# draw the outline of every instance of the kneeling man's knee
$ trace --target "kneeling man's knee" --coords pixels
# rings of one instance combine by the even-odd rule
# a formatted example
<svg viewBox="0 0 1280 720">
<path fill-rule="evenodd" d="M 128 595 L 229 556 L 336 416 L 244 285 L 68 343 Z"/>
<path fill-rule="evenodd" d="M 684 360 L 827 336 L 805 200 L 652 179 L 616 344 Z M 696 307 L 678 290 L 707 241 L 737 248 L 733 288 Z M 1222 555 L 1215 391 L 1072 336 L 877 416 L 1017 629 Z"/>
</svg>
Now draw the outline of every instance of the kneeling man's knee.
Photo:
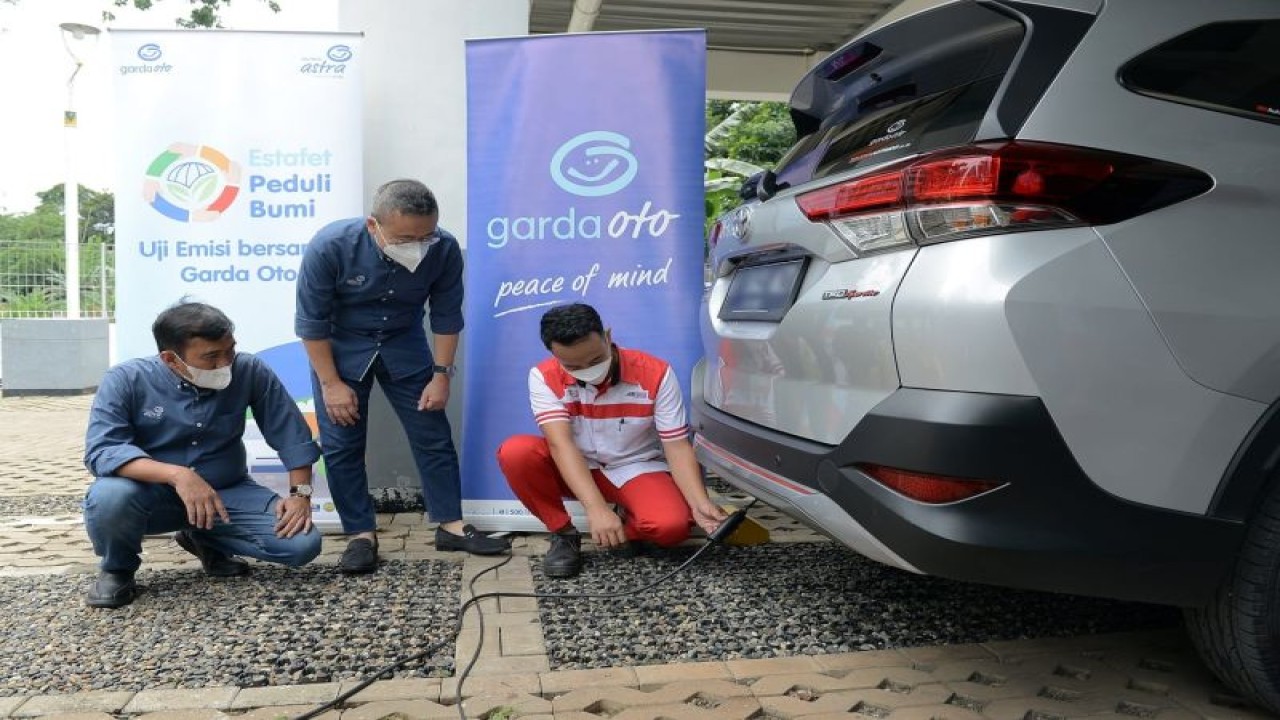
<svg viewBox="0 0 1280 720">
<path fill-rule="evenodd" d="M 290 538 L 282 541 L 281 563 L 291 567 L 301 567 L 315 559 L 320 553 L 322 544 L 320 532 L 314 527 L 305 533 L 301 533 Z"/>
<path fill-rule="evenodd" d="M 539 436 L 529 435 L 515 435 L 506 439 L 499 447 L 496 453 L 497 460 L 503 472 L 509 475 L 519 474 L 532 465 L 544 464 L 549 458 L 549 450 L 545 439 Z"/>
<path fill-rule="evenodd" d="M 665 516 L 642 518 L 637 518 L 636 527 L 644 537 L 642 538 L 663 547 L 672 547 L 681 543 L 688 539 L 690 533 L 688 516 L 671 514 Z"/>
<path fill-rule="evenodd" d="M 136 514 L 145 512 L 148 504 L 148 491 L 143 483 L 127 478 L 113 476 L 97 477 L 87 492 L 84 504 L 86 515 L 99 519 L 114 519 L 124 514 Z"/>
</svg>

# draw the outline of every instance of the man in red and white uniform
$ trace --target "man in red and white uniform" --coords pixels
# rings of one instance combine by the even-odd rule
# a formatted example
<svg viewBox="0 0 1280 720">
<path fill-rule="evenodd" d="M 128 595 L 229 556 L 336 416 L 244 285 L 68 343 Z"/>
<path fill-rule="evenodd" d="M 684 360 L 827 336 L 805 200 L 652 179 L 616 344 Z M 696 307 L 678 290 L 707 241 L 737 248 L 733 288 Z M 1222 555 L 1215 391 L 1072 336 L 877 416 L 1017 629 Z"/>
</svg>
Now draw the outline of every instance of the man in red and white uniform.
<svg viewBox="0 0 1280 720">
<path fill-rule="evenodd" d="M 565 497 L 577 499 L 585 509 L 591 538 L 600 547 L 620 547 L 632 541 L 647 541 L 667 548 L 687 539 L 692 521 L 709 533 L 727 517 L 723 510 L 709 499 L 691 444 L 681 388 L 668 363 L 644 352 L 616 347 L 595 308 L 579 303 L 551 309 L 541 318 L 541 340 L 553 355 L 529 371 L 530 406 L 543 436 L 519 435 L 507 439 L 498 450 L 498 463 L 517 497 L 552 533 L 550 548 L 542 564 L 548 577 L 572 577 L 581 570 L 580 536 L 565 507 Z M 617 505 L 625 514 L 625 522 L 610 506 Z"/>
</svg>

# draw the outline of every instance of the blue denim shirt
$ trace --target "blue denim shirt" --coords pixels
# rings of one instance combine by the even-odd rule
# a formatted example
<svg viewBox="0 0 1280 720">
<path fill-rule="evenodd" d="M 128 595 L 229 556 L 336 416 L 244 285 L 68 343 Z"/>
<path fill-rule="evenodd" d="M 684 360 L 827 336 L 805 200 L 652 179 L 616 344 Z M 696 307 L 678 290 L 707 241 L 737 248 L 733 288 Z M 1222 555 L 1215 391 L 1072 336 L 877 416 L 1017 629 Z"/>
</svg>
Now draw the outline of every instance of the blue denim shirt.
<svg viewBox="0 0 1280 720">
<path fill-rule="evenodd" d="M 197 388 L 177 375 L 156 356 L 129 360 L 109 369 L 98 388 L 90 414 L 86 436 L 84 462 L 95 477 L 111 476 L 131 460 L 146 458 L 192 468 L 215 489 L 224 489 L 249 479 L 243 437 L 247 409 L 251 409 L 266 442 L 277 451 L 284 466 L 291 469 L 312 465 L 320 456 L 319 448 L 296 403 L 267 364 L 251 354 L 239 353 L 233 361 L 231 384 L 220 392 Z"/>
<path fill-rule="evenodd" d="M 413 273 L 386 257 L 368 231 L 363 217 L 334 222 L 320 230 L 310 243 L 302 260 L 296 288 L 295 333 L 304 340 L 329 339 L 339 375 L 347 380 L 360 380 L 379 354 L 394 380 L 417 373 L 433 363 L 424 327 L 425 306 L 430 305 L 430 326 L 433 334 L 458 334 L 463 328 L 463 258 L 456 238 L 444 230 Z"/>
</svg>

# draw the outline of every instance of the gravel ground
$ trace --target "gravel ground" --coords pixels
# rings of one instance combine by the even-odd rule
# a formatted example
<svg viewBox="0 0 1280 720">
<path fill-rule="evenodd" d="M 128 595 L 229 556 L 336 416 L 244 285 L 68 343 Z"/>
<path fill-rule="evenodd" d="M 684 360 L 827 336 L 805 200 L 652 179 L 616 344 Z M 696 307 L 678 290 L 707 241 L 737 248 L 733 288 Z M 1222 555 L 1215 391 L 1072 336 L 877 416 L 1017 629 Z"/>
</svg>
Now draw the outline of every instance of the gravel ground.
<svg viewBox="0 0 1280 720">
<path fill-rule="evenodd" d="M 84 495 L 39 495 L 35 496 L 0 496 L 0 516 L 18 516 L 41 517 L 68 515 L 77 515 L 81 513 L 81 502 Z"/>
<path fill-rule="evenodd" d="M 0 637 L 4 638 L 4 651 L 0 655 L 0 696 L 35 693 L 64 693 L 103 688 L 138 691 L 146 688 L 287 685 L 358 678 L 443 639 L 453 627 L 461 584 L 461 566 L 454 562 L 386 562 L 374 576 L 339 577 L 331 566 L 294 569 L 259 565 L 248 579 L 212 580 L 195 571 L 140 571 L 137 578 L 144 592 L 133 605 L 117 611 L 86 608 L 82 597 L 92 581 L 92 575 L 22 577 L 0 580 Z M 396 677 L 451 676 L 453 645 L 451 641 L 432 657 L 398 670 Z"/>
<path fill-rule="evenodd" d="M 602 600 L 539 600 L 539 611 L 552 669 L 593 668 L 673 662 L 758 658 L 1097 633 L 1174 626 L 1180 617 L 1173 608 L 1007 589 L 918 576 L 875 563 L 834 545 L 819 542 L 714 549 L 683 573 L 637 597 Z M 550 580 L 541 575 L 540 557 L 531 558 L 537 592 L 614 592 L 641 587 L 675 568 L 697 548 L 685 547 L 628 560 L 610 553 L 585 553 L 583 574 L 571 580 Z"/>
</svg>

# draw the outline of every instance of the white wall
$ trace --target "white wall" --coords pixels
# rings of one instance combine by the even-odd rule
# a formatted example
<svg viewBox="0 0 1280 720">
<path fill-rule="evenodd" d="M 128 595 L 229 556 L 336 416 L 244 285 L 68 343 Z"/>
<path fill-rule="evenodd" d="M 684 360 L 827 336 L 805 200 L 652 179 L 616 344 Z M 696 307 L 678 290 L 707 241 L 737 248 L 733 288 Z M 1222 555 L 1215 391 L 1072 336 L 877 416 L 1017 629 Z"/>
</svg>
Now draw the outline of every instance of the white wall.
<svg viewBox="0 0 1280 720">
<path fill-rule="evenodd" d="M 464 249 L 467 243 L 467 193 L 465 39 L 524 35 L 528 33 L 529 0 L 339 0 L 339 30 L 364 32 L 364 205 L 367 211 L 373 192 L 380 183 L 403 176 L 420 180 L 433 189 L 440 203 L 440 224 L 457 236 Z M 378 390 L 371 398 L 368 463 L 370 486 L 377 500 L 392 499 L 419 488 L 417 473 L 401 428 L 384 396 Z M 463 401 L 462 382 L 454 383 L 447 412 L 458 444 Z M 465 362 L 466 335 L 463 331 L 458 364 Z"/>
<path fill-rule="evenodd" d="M 339 0 L 339 30 L 365 33 L 364 173 L 366 209 L 375 187 L 388 180 L 403 177 L 419 179 L 432 188 L 441 204 L 441 224 L 466 244 L 466 135 L 464 39 L 528 34 L 529 0 Z"/>
<path fill-rule="evenodd" d="M 708 97 L 715 99 L 764 101 L 787 101 L 796 82 L 815 64 L 825 57 L 827 53 L 799 54 L 778 54 L 715 50 L 710 50 L 707 57 Z"/>
</svg>

